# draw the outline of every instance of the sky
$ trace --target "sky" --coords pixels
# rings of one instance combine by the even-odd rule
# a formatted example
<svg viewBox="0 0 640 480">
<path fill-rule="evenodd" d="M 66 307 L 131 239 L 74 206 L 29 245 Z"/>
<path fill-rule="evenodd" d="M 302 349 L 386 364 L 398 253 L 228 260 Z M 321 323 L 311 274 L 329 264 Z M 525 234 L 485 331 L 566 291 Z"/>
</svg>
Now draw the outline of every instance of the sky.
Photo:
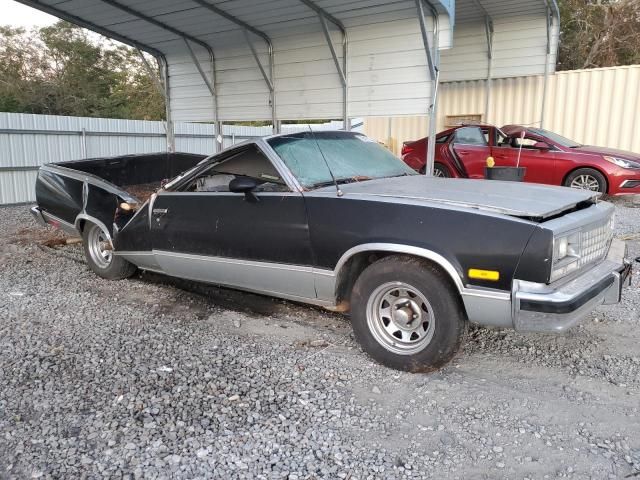
<svg viewBox="0 0 640 480">
<path fill-rule="evenodd" d="M 58 19 L 55 17 L 12 0 L 0 0 L 0 11 L 2 14 L 0 17 L 0 24 L 5 25 L 10 25 L 16 27 L 41 27 L 55 23 Z"/>
</svg>

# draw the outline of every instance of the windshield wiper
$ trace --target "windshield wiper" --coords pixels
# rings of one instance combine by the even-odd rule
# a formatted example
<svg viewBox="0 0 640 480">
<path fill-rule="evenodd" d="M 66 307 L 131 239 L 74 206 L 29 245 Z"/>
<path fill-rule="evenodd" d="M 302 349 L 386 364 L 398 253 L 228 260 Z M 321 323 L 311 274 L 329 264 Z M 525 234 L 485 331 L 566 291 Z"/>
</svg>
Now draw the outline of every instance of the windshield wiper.
<svg viewBox="0 0 640 480">
<path fill-rule="evenodd" d="M 329 186 L 336 184 L 340 185 L 343 184 L 356 183 L 362 181 L 372 180 L 371 177 L 362 176 L 360 177 L 352 177 L 336 179 L 335 182 L 331 180 L 323 182 L 314 183 L 310 188 L 321 188 Z"/>
</svg>

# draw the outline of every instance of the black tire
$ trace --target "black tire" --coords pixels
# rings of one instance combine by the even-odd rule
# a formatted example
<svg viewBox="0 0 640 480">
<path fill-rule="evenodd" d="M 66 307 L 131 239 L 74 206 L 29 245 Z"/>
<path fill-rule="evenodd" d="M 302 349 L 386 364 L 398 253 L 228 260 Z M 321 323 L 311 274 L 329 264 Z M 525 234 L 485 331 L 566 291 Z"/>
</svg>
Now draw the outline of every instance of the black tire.
<svg viewBox="0 0 640 480">
<path fill-rule="evenodd" d="M 582 188 L 573 184 L 577 183 L 582 179 L 591 179 L 597 183 L 597 190 L 592 190 L 605 194 L 607 193 L 608 185 L 607 180 L 603 174 L 597 170 L 590 168 L 580 168 L 570 173 L 566 178 L 564 182 L 564 187 L 577 188 Z"/>
<path fill-rule="evenodd" d="M 435 370 L 449 363 L 461 348 L 467 328 L 467 319 L 460 298 L 447 274 L 428 261 L 411 257 L 394 255 L 382 259 L 368 266 L 356 281 L 351 296 L 351 320 L 355 336 L 365 352 L 375 360 L 393 369 L 414 372 L 426 372 Z M 406 299 L 414 301 L 409 303 L 420 304 L 418 323 L 411 325 L 412 319 L 403 328 L 398 326 L 411 315 L 416 318 L 415 305 L 406 308 Z M 392 290 L 396 286 L 408 295 L 383 294 L 388 288 Z M 386 310 L 395 312 L 385 319 L 384 315 L 379 313 Z M 394 304 L 384 307 L 388 302 L 385 298 L 397 299 Z M 418 330 L 411 332 L 405 329 L 418 326 Z M 401 353 L 392 350 L 404 349 Z M 412 297 L 411 292 L 418 295 Z"/>
<path fill-rule="evenodd" d="M 434 176 L 444 178 L 451 178 L 451 173 L 448 167 L 444 165 L 439 163 L 435 163 L 434 168 Z"/>
<path fill-rule="evenodd" d="M 135 274 L 137 267 L 121 257 L 112 254 L 108 254 L 108 258 L 98 258 L 99 253 L 96 252 L 96 236 L 108 237 L 100 226 L 92 223 L 87 223 L 84 228 L 82 234 L 85 257 L 89 266 L 94 273 L 103 278 L 110 280 L 119 280 L 128 278 Z"/>
<path fill-rule="evenodd" d="M 435 163 L 434 166 L 434 177 L 447 178 L 451 178 L 452 176 L 450 171 L 448 167 L 440 163 Z M 425 166 L 423 167 L 422 167 L 419 173 L 421 174 L 425 174 L 426 170 L 426 166 Z"/>
</svg>

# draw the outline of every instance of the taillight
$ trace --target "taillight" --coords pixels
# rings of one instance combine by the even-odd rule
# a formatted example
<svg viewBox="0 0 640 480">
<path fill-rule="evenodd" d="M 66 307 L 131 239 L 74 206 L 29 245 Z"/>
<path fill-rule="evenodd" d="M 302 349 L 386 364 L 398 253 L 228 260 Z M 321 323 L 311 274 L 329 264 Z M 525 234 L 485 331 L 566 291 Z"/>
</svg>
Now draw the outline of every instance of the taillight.
<svg viewBox="0 0 640 480">
<path fill-rule="evenodd" d="M 405 155 L 414 151 L 415 149 L 412 145 L 405 143 L 404 142 L 402 147 L 401 154 L 404 155 Z"/>
</svg>

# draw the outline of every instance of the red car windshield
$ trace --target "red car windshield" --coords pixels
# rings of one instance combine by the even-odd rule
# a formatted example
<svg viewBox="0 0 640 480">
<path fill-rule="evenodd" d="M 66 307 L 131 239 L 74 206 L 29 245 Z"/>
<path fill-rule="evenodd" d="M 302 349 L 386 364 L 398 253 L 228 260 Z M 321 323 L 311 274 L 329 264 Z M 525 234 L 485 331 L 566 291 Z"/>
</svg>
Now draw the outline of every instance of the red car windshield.
<svg viewBox="0 0 640 480">
<path fill-rule="evenodd" d="M 569 148 L 574 148 L 581 147 L 582 145 L 574 141 L 562 136 L 558 134 L 547 130 L 536 128 L 528 128 L 527 130 L 533 133 L 538 135 L 543 136 L 564 147 Z"/>
</svg>

